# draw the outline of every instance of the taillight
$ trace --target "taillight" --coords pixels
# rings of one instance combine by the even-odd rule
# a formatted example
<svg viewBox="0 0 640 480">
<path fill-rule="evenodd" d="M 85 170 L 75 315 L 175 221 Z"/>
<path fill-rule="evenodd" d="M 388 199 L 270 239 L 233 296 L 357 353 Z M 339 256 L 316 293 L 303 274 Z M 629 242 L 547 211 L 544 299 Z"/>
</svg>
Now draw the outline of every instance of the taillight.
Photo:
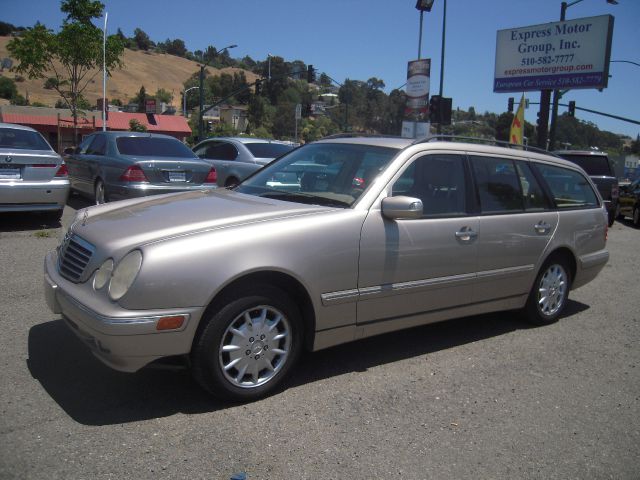
<svg viewBox="0 0 640 480">
<path fill-rule="evenodd" d="M 212 167 L 207 175 L 207 176 L 204 183 L 217 183 L 217 173 L 215 169 L 215 168 Z"/>
<path fill-rule="evenodd" d="M 612 199 L 617 199 L 619 196 L 619 188 L 617 184 L 613 184 L 611 188 L 611 195 Z"/>
<path fill-rule="evenodd" d="M 127 168 L 120 177 L 120 181 L 127 182 L 149 182 L 143 170 L 137 165 L 132 165 Z"/>
<path fill-rule="evenodd" d="M 66 177 L 68 176 L 68 172 L 66 164 L 62 163 L 58 169 L 55 175 L 55 177 Z"/>
</svg>

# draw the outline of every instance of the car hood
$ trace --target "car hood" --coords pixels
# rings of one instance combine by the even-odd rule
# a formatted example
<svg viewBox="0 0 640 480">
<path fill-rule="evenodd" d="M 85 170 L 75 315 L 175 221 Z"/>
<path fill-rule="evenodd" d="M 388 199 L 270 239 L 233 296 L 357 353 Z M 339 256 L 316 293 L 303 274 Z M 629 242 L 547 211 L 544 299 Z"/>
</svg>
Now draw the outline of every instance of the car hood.
<svg viewBox="0 0 640 480">
<path fill-rule="evenodd" d="M 87 208 L 78 212 L 71 229 L 76 234 L 94 245 L 116 250 L 135 246 L 168 238 L 202 231 L 296 216 L 321 213 L 336 210 L 326 207 L 301 204 L 257 197 L 223 189 L 207 191 L 197 191 L 153 196 L 141 199 L 125 200 Z"/>
</svg>

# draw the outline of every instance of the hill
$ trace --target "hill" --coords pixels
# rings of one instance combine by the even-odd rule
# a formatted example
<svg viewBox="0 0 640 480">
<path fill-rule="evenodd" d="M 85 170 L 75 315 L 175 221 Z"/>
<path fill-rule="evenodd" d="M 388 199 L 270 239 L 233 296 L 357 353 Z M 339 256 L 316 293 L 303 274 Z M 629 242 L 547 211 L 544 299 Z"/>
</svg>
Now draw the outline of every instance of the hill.
<svg viewBox="0 0 640 480">
<path fill-rule="evenodd" d="M 174 106 L 181 112 L 183 83 L 195 73 L 199 72 L 199 63 L 172 55 L 155 53 L 125 49 L 122 69 L 114 71 L 112 77 L 107 78 L 107 99 L 120 99 L 124 104 L 138 93 L 142 85 L 147 93 L 153 95 L 160 88 L 172 93 Z M 32 80 L 25 77 L 23 81 L 16 81 L 19 93 L 32 102 L 36 101 L 52 107 L 60 97 L 55 90 L 48 90 L 43 87 L 45 79 L 36 79 Z M 82 95 L 92 104 L 96 104 L 96 100 L 102 96 L 102 73 L 100 70 Z M 249 84 L 259 77 L 254 73 L 236 68 L 217 69 L 212 67 L 207 67 L 209 74 L 214 76 L 224 73 L 232 74 L 243 70 Z M 6 47 L 11 38 L 0 36 L 0 59 L 10 56 Z M 16 80 L 16 73 L 5 70 L 0 75 Z"/>
</svg>

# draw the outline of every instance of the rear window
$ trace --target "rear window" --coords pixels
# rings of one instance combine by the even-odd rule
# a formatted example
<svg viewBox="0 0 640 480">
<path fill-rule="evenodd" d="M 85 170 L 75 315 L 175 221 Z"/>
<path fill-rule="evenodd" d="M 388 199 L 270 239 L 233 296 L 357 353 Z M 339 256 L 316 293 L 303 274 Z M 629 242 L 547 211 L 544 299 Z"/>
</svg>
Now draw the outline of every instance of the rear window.
<svg viewBox="0 0 640 480">
<path fill-rule="evenodd" d="M 195 158 L 195 154 L 190 149 L 177 139 L 153 137 L 118 137 L 116 141 L 117 148 L 120 153 L 124 155 L 140 156 L 169 157 Z"/>
<path fill-rule="evenodd" d="M 613 176 L 607 157 L 600 155 L 566 155 L 559 153 L 561 157 L 578 165 L 584 169 L 590 176 Z"/>
<path fill-rule="evenodd" d="M 275 158 L 280 156 L 288 152 L 294 148 L 288 145 L 272 143 L 246 143 L 245 145 L 253 155 L 254 157 L 259 158 Z"/>
<path fill-rule="evenodd" d="M 0 128 L 0 148 L 9 148 L 29 150 L 45 150 L 50 151 L 52 149 L 40 133 L 32 131 L 12 128 Z"/>
</svg>

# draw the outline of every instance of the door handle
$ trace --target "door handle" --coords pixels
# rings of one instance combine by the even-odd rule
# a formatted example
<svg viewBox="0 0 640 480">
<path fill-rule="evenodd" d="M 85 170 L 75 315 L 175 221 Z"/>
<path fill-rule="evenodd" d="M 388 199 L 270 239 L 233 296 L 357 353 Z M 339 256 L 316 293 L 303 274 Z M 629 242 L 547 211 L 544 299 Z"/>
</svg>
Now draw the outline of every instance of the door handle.
<svg viewBox="0 0 640 480">
<path fill-rule="evenodd" d="M 547 234 L 551 227 L 551 225 L 546 222 L 542 221 L 538 223 L 533 226 L 538 234 Z"/>
<path fill-rule="evenodd" d="M 478 234 L 474 231 L 472 230 L 468 227 L 462 227 L 460 230 L 455 232 L 455 235 L 458 240 L 465 242 L 470 242 L 476 238 Z"/>
</svg>

